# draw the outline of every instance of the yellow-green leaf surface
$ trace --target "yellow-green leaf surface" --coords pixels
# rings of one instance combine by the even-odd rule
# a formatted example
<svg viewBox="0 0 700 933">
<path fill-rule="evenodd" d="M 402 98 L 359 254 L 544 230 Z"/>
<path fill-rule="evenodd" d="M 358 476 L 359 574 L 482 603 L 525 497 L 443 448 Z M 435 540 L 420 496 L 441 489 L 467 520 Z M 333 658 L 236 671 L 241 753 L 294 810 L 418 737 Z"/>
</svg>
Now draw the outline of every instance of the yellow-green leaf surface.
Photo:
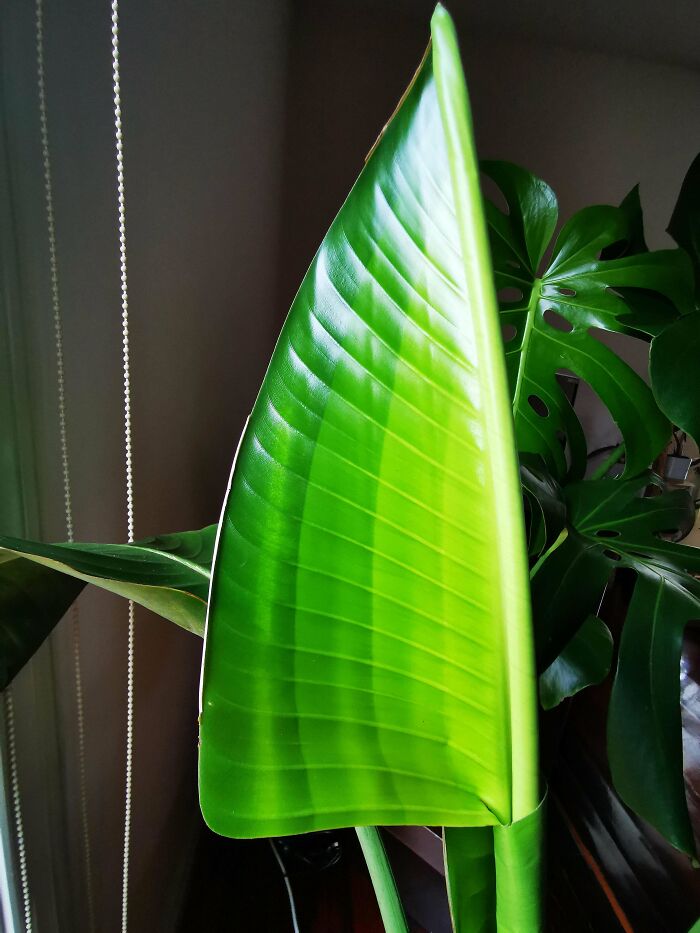
<svg viewBox="0 0 700 933">
<path fill-rule="evenodd" d="M 348 825 L 433 823 L 459 827 L 507 824 L 530 815 L 538 806 L 535 695 L 523 520 L 509 400 L 466 92 L 454 30 L 447 12 L 438 7 L 432 21 L 432 45 L 312 263 L 287 319 L 237 455 L 222 519 L 212 581 L 202 683 L 200 801 L 206 821 L 218 833 L 240 837 L 288 834 Z"/>
</svg>

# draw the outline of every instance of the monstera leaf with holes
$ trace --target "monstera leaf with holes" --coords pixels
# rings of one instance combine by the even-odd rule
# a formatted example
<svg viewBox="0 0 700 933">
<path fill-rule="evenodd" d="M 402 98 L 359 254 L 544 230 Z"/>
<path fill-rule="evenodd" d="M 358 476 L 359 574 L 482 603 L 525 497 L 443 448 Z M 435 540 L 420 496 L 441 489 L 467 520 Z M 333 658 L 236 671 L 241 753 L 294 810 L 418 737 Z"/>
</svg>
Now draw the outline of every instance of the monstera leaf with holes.
<svg viewBox="0 0 700 933">
<path fill-rule="evenodd" d="M 490 201 L 486 204 L 497 290 L 501 295 L 500 306 L 519 451 L 540 454 L 556 478 L 581 479 L 586 465 L 586 443 L 583 430 L 557 379 L 557 372 L 570 371 L 590 385 L 605 405 L 622 433 L 626 448 L 625 476 L 633 476 L 649 466 L 668 441 L 671 425 L 659 408 L 648 385 L 621 358 L 595 336 L 595 330 L 652 338 L 678 316 L 692 310 L 692 268 L 683 250 L 649 252 L 615 248 L 626 242 L 641 250 L 639 219 L 632 197 L 622 207 L 598 206 L 582 209 L 566 223 L 552 246 L 558 215 L 557 199 L 548 185 L 525 170 L 504 162 L 483 162 L 481 171 L 499 187 L 507 205 L 507 214 Z M 564 441 L 571 461 L 567 465 Z"/>
<path fill-rule="evenodd" d="M 572 484 L 565 491 L 569 509 L 568 526 L 558 542 L 533 569 L 532 590 L 540 669 L 558 660 L 560 674 L 564 674 L 562 649 L 570 645 L 597 610 L 613 570 L 623 566 L 637 575 L 624 622 L 608 720 L 608 756 L 616 789 L 626 803 L 655 826 L 676 847 L 693 855 L 694 843 L 685 798 L 682 761 L 679 675 L 683 633 L 688 623 L 700 620 L 700 583 L 693 574 L 700 574 L 700 550 L 668 539 L 684 536 L 693 524 L 695 508 L 687 489 L 658 492 L 662 482 L 651 473 L 628 481 L 607 480 Z M 606 633 L 589 629 L 585 650 L 596 650 L 596 658 L 588 658 L 588 667 L 604 675 Z M 547 677 L 540 687 L 548 707 L 566 695 L 567 685 Z"/>
<path fill-rule="evenodd" d="M 238 837 L 278 835 L 350 825 L 435 823 L 447 826 L 447 863 L 456 929 L 490 928 L 497 912 L 501 929 L 538 930 L 539 790 L 527 565 L 510 405 L 465 86 L 454 31 L 447 13 L 439 7 L 432 20 L 432 46 L 325 239 L 295 299 L 237 454 L 222 520 L 213 574 L 206 639 L 200 727 L 200 800 L 205 819 L 217 833 Z M 479 891 L 472 884 L 476 865 L 485 884 Z"/>
<path fill-rule="evenodd" d="M 129 545 L 89 544 L 46 544 L 0 536 L 0 689 L 4 688 L 43 642 L 87 583 L 94 585 L 130 599 L 195 634 L 203 634 L 216 525 L 201 530 L 155 537 Z"/>
</svg>

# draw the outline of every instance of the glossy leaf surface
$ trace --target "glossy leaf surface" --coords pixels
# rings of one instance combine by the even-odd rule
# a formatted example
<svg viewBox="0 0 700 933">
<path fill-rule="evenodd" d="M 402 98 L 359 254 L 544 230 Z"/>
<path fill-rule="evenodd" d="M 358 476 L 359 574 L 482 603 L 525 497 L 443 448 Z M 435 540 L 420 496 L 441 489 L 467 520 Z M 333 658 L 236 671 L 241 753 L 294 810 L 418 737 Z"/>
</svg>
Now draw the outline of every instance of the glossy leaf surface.
<svg viewBox="0 0 700 933">
<path fill-rule="evenodd" d="M 607 626 L 597 616 L 589 616 L 565 646 L 562 652 L 540 676 L 539 681 L 540 703 L 545 710 L 551 709 L 587 687 L 601 682 L 609 674 L 613 653 L 613 638 Z"/>
<path fill-rule="evenodd" d="M 582 478 L 586 463 L 586 442 L 581 426 L 556 378 L 558 370 L 570 371 L 590 385 L 608 409 L 623 435 L 627 451 L 625 475 L 634 475 L 647 468 L 669 439 L 670 425 L 658 407 L 648 385 L 624 361 L 593 335 L 598 330 L 651 338 L 679 315 L 692 309 L 692 269 L 683 251 L 633 252 L 615 249 L 616 259 L 601 258 L 601 254 L 624 241 L 642 249 L 638 217 L 633 197 L 619 207 L 599 206 L 582 209 L 565 224 L 553 245 L 550 257 L 543 262 L 559 216 L 556 198 L 550 187 L 520 167 L 502 162 L 483 162 L 482 171 L 498 186 L 507 204 L 508 214 L 487 201 L 487 211 L 512 395 L 518 450 L 540 454 L 556 477 Z M 561 439 L 566 439 L 571 463 L 568 467 Z"/>
<path fill-rule="evenodd" d="M 201 530 L 155 537 L 130 545 L 90 544 L 47 544 L 0 536 L 0 662 L 10 679 L 17 672 L 48 635 L 87 582 L 130 599 L 195 634 L 203 635 L 216 525 Z"/>
<path fill-rule="evenodd" d="M 84 583 L 56 571 L 16 556 L 13 560 L 0 560 L 0 690 L 4 689 L 38 649 L 81 591 Z"/>
<path fill-rule="evenodd" d="M 438 9 L 432 23 L 433 46 L 320 248 L 290 312 L 237 456 L 221 526 L 211 594 L 203 676 L 199 797 L 206 820 L 217 832 L 238 836 L 294 833 L 342 825 L 435 823 L 456 826 L 508 823 L 532 812 L 538 804 L 535 705 L 524 538 L 509 400 L 463 79 L 453 29 L 445 10 Z"/>
<path fill-rule="evenodd" d="M 528 553 L 531 560 L 538 558 L 553 545 L 566 525 L 566 505 L 562 489 L 551 477 L 538 458 L 523 454 L 520 458 L 520 472 L 522 489 L 526 511 L 526 530 L 528 542 Z"/>
<path fill-rule="evenodd" d="M 692 436 L 696 443 L 700 443 L 700 348 L 700 310 L 684 316 L 660 333 L 651 343 L 650 370 L 653 390 L 659 406 L 673 423 Z"/>
</svg>

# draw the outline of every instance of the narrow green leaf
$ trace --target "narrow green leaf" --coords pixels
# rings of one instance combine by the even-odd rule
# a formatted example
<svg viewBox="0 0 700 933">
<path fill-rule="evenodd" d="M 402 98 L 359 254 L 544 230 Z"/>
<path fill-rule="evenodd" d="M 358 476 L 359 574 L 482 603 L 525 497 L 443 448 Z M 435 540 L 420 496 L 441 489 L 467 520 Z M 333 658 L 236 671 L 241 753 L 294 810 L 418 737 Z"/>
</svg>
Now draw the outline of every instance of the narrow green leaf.
<svg viewBox="0 0 700 933">
<path fill-rule="evenodd" d="M 539 681 L 540 701 L 543 708 L 548 711 L 587 687 L 601 682 L 609 674 L 613 652 L 613 638 L 607 626 L 597 616 L 589 616 L 566 645 L 561 653 L 540 676 Z"/>
<path fill-rule="evenodd" d="M 47 544 L 0 536 L 0 662 L 10 680 L 44 640 L 87 582 L 130 599 L 195 634 L 203 634 L 216 525 L 200 530 L 151 538 L 132 545 L 88 544 Z"/>
<path fill-rule="evenodd" d="M 673 423 L 692 436 L 696 443 L 700 443 L 700 365 L 700 311 L 684 316 L 665 329 L 651 342 L 650 371 L 653 392 L 660 408 Z"/>
<path fill-rule="evenodd" d="M 696 303 L 700 307 L 700 154 L 698 154 L 691 165 L 686 175 L 680 191 L 678 200 L 668 227 L 668 231 L 679 246 L 686 250 L 691 259 L 695 273 Z"/>
<path fill-rule="evenodd" d="M 523 454 L 520 458 L 520 474 L 523 493 L 527 507 L 528 519 L 526 523 L 528 538 L 528 552 L 531 559 L 537 559 L 557 540 L 566 523 L 566 505 L 562 489 L 550 475 L 539 458 Z"/>
<path fill-rule="evenodd" d="M 598 541 L 589 541 L 570 526 L 557 546 L 546 553 L 533 570 L 531 585 L 538 672 L 542 673 L 555 661 L 589 616 L 597 613 L 613 569 L 612 563 L 605 558 L 603 545 Z"/>
<path fill-rule="evenodd" d="M 700 620 L 700 583 L 690 576 L 639 564 L 637 568 L 638 577 L 623 629 L 617 670 L 611 698 L 607 729 L 608 757 L 615 787 L 626 803 L 655 826 L 674 846 L 691 855 L 695 855 L 695 844 L 687 807 L 684 781 L 680 702 L 680 664 L 684 628 L 689 621 Z"/>
<path fill-rule="evenodd" d="M 571 517 L 591 559 L 601 568 L 628 567 L 638 576 L 624 623 L 610 705 L 607 731 L 608 755 L 614 784 L 623 800 L 681 850 L 694 855 L 694 841 L 686 804 L 682 754 L 680 700 L 680 664 L 684 626 L 700 618 L 700 582 L 688 572 L 700 573 L 700 549 L 667 540 L 664 535 L 683 536 L 693 524 L 694 506 L 688 491 L 680 489 L 644 498 L 638 495 L 652 482 L 660 486 L 659 478 L 649 474 L 627 482 L 603 481 L 576 484 L 566 489 Z"/>
</svg>

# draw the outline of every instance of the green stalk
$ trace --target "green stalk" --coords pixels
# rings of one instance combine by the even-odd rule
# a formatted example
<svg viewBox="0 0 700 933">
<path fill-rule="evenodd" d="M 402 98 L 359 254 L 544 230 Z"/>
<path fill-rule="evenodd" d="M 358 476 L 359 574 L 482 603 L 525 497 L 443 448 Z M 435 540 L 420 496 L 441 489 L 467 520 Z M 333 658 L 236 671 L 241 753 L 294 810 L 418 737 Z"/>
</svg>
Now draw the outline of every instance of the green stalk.
<svg viewBox="0 0 700 933">
<path fill-rule="evenodd" d="M 357 834 L 374 888 L 386 933 L 408 933 L 408 926 L 389 861 L 377 827 L 368 826 L 366 827 L 356 827 Z"/>
<path fill-rule="evenodd" d="M 614 448 L 600 465 L 592 472 L 590 479 L 595 480 L 602 479 L 607 473 L 621 458 L 625 452 L 625 444 L 623 442 Z"/>
</svg>

